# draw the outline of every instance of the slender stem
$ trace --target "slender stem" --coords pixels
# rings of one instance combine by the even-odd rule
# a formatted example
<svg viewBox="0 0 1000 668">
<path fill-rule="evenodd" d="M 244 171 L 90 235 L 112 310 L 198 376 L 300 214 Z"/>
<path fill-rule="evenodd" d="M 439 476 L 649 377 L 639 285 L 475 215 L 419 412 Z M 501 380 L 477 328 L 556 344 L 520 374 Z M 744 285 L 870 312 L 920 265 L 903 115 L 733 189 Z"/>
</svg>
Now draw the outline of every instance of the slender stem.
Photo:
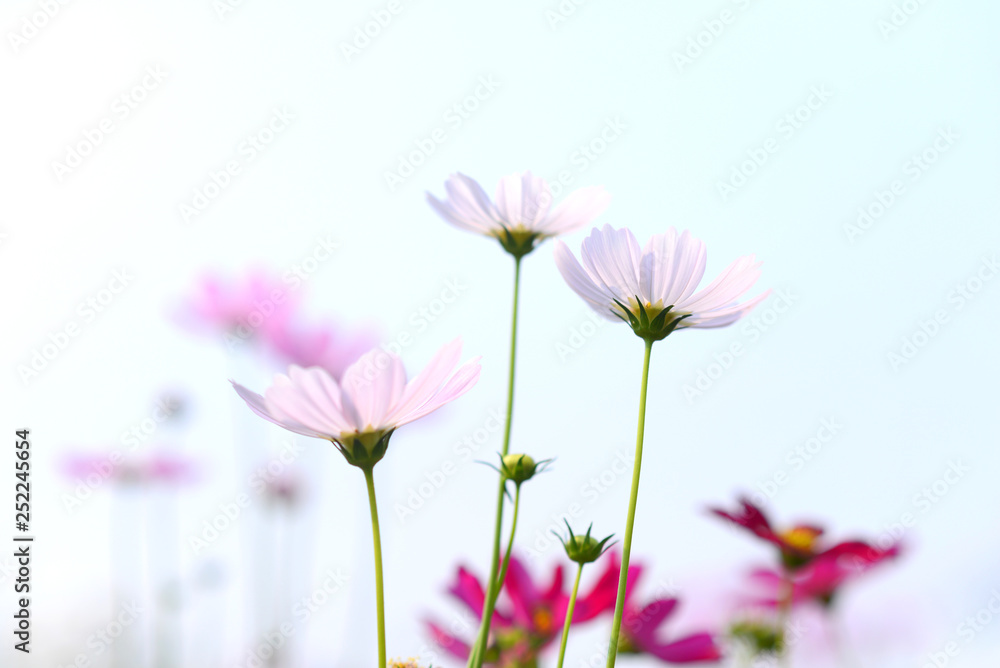
<svg viewBox="0 0 1000 668">
<path fill-rule="evenodd" d="M 616 659 L 626 591 L 632 536 L 640 476 L 644 431 L 646 401 L 650 358 L 653 340 L 646 340 L 641 389 L 636 447 L 631 492 L 622 549 L 622 559 L 616 603 L 608 654 L 607 668 L 614 668 Z"/>
<path fill-rule="evenodd" d="M 378 639 L 379 668 L 386 668 L 387 662 L 386 651 L 385 632 L 384 595 L 381 542 L 372 466 L 363 469 L 365 475 L 369 499 L 373 536 L 375 566 Z"/>
<path fill-rule="evenodd" d="M 561 642 L 558 661 L 557 668 L 562 668 L 571 624 L 575 606 L 576 599 L 584 564 L 580 562 L 578 569 L 567 610 Z"/>
<path fill-rule="evenodd" d="M 779 597 L 778 606 L 778 630 L 781 635 L 780 658 L 780 665 L 784 666 L 788 666 L 790 661 L 787 632 L 787 627 L 793 601 L 794 589 L 791 574 L 785 569 L 783 569 L 783 575 Z"/>
<path fill-rule="evenodd" d="M 505 553 L 501 569 L 496 584 L 496 591 L 498 592 L 502 590 L 503 585 L 507 572 L 517 524 L 519 507 L 520 485 L 516 485 L 512 523 L 508 544 Z"/>
<path fill-rule="evenodd" d="M 503 513 L 504 488 L 505 480 L 501 474 L 496 505 L 496 514 L 491 563 L 482 621 L 477 640 L 473 645 L 468 664 L 468 668 L 481 668 L 488 642 L 489 632 L 494 608 L 499 592 L 497 581 Z M 514 289 L 507 402 L 507 412 L 501 454 L 508 455 L 511 432 L 515 371 L 519 292 L 521 257 L 515 257 Z"/>
</svg>

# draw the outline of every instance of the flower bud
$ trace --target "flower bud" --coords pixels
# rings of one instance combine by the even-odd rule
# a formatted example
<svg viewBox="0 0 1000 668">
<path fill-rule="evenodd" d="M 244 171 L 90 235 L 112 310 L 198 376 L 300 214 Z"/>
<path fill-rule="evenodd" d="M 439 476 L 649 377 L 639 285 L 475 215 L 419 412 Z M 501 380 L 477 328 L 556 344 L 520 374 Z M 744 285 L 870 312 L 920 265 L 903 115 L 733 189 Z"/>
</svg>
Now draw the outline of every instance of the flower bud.
<svg viewBox="0 0 1000 668">
<path fill-rule="evenodd" d="M 759 620 L 745 620 L 734 623 L 730 628 L 730 632 L 733 637 L 747 645 L 754 656 L 773 654 L 780 654 L 784 648 L 784 633 L 779 627 Z"/>
<path fill-rule="evenodd" d="M 518 485 L 532 478 L 538 470 L 543 467 L 550 460 L 545 460 L 537 464 L 533 458 L 525 454 L 509 454 L 501 457 L 501 467 L 500 472 L 506 479 L 511 480 Z"/>
<path fill-rule="evenodd" d="M 599 541 L 591 536 L 592 523 L 588 529 L 585 535 L 574 535 L 572 530 L 567 520 L 566 524 L 569 531 L 569 537 L 565 541 L 557 534 L 570 560 L 580 564 L 593 563 L 612 545 L 605 545 L 614 534 L 610 535 Z"/>
</svg>

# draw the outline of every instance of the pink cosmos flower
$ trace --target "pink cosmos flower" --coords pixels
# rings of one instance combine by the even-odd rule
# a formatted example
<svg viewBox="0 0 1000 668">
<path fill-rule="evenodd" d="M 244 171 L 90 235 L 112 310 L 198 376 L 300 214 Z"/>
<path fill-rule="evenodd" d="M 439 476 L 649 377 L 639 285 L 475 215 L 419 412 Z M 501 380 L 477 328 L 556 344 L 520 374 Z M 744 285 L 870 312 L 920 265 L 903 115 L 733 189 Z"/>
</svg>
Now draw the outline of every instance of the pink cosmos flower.
<svg viewBox="0 0 1000 668">
<path fill-rule="evenodd" d="M 557 566 L 547 587 L 536 585 L 522 564 L 513 556 L 504 587 L 508 605 L 500 605 L 494 613 L 493 623 L 494 635 L 486 660 L 498 666 L 534 666 L 541 651 L 560 636 L 568 605 L 568 594 L 565 590 L 562 566 Z M 621 652 L 649 654 L 671 664 L 715 660 L 722 656 L 711 634 L 699 633 L 669 641 L 662 640 L 661 627 L 679 604 L 676 599 L 659 599 L 640 606 L 633 603 L 632 594 L 644 567 L 633 564 L 629 568 L 625 607 L 620 644 Z M 620 555 L 610 552 L 604 561 L 605 568 L 589 592 L 578 597 L 572 622 L 574 626 L 614 611 L 621 564 Z M 477 578 L 464 568 L 460 568 L 457 581 L 448 591 L 464 603 L 474 615 L 481 618 L 485 596 L 483 587 Z M 431 622 L 427 626 L 436 643 L 453 656 L 466 660 L 470 645 Z"/>
<path fill-rule="evenodd" d="M 620 319 L 630 324 L 639 336 L 655 340 L 664 338 L 675 329 L 721 327 L 731 324 L 749 312 L 768 295 L 770 290 L 741 304 L 736 301 L 752 287 L 761 273 L 753 255 L 738 258 L 709 285 L 696 293 L 705 271 L 707 255 L 704 243 L 685 231 L 679 234 L 672 226 L 665 234 L 654 235 L 643 249 L 628 228 L 615 229 L 606 224 L 602 229 L 594 229 L 581 245 L 582 265 L 563 242 L 557 241 L 554 253 L 557 266 L 569 286 L 600 315 L 610 320 Z"/>
<path fill-rule="evenodd" d="M 303 367 L 319 366 L 328 371 L 333 378 L 340 379 L 348 366 L 358 360 L 362 354 L 370 350 L 378 344 L 378 338 L 370 329 L 350 331 L 331 322 L 318 326 L 304 326 L 291 319 L 283 319 L 274 323 L 267 333 L 267 342 L 277 355 L 291 364 Z"/>
<path fill-rule="evenodd" d="M 427 193 L 428 202 L 440 216 L 460 229 L 497 238 L 508 251 L 519 257 L 528 253 L 545 239 L 577 230 L 588 224 L 608 207 L 611 198 L 602 187 L 592 186 L 578 189 L 565 198 L 561 204 L 551 209 L 553 198 L 549 187 L 545 180 L 535 176 L 528 172 L 503 177 L 497 186 L 494 203 L 476 181 L 460 173 L 453 174 L 445 183 L 447 198 L 442 201 Z"/>
<path fill-rule="evenodd" d="M 491 644 L 487 651 L 487 663 L 507 667 L 533 665 L 541 651 L 560 637 L 568 606 L 569 597 L 562 565 L 555 567 L 548 584 L 536 583 L 521 561 L 512 556 L 501 594 L 506 593 L 506 600 L 502 596 L 493 615 Z M 617 574 L 613 582 L 602 577 L 589 594 L 578 596 L 573 619 L 573 625 L 588 622 L 609 609 L 608 600 L 613 610 L 617 583 Z M 455 583 L 447 591 L 463 603 L 477 618 L 482 619 L 485 599 L 484 587 L 476 576 L 460 566 Z M 434 622 L 427 622 L 427 627 L 434 641 L 448 653 L 463 660 L 469 657 L 470 643 L 450 634 Z"/>
<path fill-rule="evenodd" d="M 791 576 L 792 591 L 791 600 L 793 605 L 816 601 L 824 607 L 830 606 L 843 586 L 869 571 L 873 567 L 899 555 L 902 548 L 897 544 L 885 550 L 874 548 L 869 552 L 842 554 L 829 554 L 818 557 L 802 568 L 793 572 Z M 750 575 L 752 579 L 764 592 L 754 603 L 768 607 L 777 607 L 784 582 L 782 574 L 772 569 L 756 569 Z"/>
<path fill-rule="evenodd" d="M 479 357 L 475 358 L 454 371 L 461 353 L 461 339 L 457 338 L 442 348 L 420 374 L 408 382 L 400 357 L 379 349 L 369 351 L 347 369 L 339 383 L 324 368 L 291 366 L 288 375 L 277 374 L 272 385 L 262 396 L 234 382 L 233 386 L 254 413 L 275 424 L 300 435 L 331 440 L 351 464 L 364 468 L 372 466 L 384 456 L 390 436 L 396 428 L 423 417 L 464 394 L 476 384 L 480 373 Z"/>
<path fill-rule="evenodd" d="M 177 315 L 182 323 L 194 329 L 208 329 L 246 339 L 254 338 L 257 333 L 264 333 L 291 317 L 295 310 L 296 301 L 283 282 L 262 269 L 252 269 L 243 277 L 237 280 L 227 280 L 216 274 L 209 273 L 202 277 L 194 293 L 185 301 Z"/>
<path fill-rule="evenodd" d="M 817 525 L 799 524 L 787 530 L 780 532 L 774 530 L 769 520 L 759 508 L 744 497 L 741 501 L 742 509 L 734 513 L 718 509 L 711 509 L 711 512 L 732 522 L 775 546 L 779 549 L 785 567 L 790 570 L 797 570 L 821 557 L 836 560 L 844 559 L 843 563 L 850 561 L 854 563 L 876 562 L 884 558 L 886 552 L 863 541 L 847 541 L 824 547 L 819 540 L 825 530 Z"/>
</svg>

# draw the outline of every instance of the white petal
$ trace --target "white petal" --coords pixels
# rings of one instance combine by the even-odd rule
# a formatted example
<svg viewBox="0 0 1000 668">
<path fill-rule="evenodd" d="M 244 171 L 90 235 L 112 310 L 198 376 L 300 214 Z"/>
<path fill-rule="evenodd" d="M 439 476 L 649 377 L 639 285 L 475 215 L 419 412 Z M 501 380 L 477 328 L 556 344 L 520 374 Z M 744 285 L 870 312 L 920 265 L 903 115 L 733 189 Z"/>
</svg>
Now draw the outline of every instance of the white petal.
<svg viewBox="0 0 1000 668">
<path fill-rule="evenodd" d="M 327 438 L 328 435 L 309 428 L 293 420 L 285 418 L 280 419 L 273 415 L 264 398 L 260 395 L 233 381 L 230 381 L 239 395 L 253 412 L 264 419 L 292 432 L 311 437 L 322 438 Z"/>
<path fill-rule="evenodd" d="M 678 310 L 683 310 L 695 313 L 709 311 L 726 306 L 734 302 L 748 290 L 754 284 L 761 274 L 759 268 L 761 263 L 755 261 L 754 255 L 738 258 L 708 286 L 678 306 Z"/>
<path fill-rule="evenodd" d="M 497 214 L 488 196 L 476 181 L 465 175 L 458 173 L 452 175 L 446 182 L 447 201 L 441 202 L 428 193 L 428 203 L 446 220 L 463 229 L 484 234 L 489 234 L 500 227 L 497 221 Z"/>
<path fill-rule="evenodd" d="M 409 382 L 405 388 L 398 402 L 393 406 L 385 417 L 386 425 L 404 417 L 427 401 L 439 388 L 457 364 L 461 354 L 462 342 L 460 336 L 441 348 L 416 378 Z"/>
<path fill-rule="evenodd" d="M 740 319 L 754 309 L 757 305 L 771 294 L 771 289 L 741 304 L 734 304 L 730 306 L 712 311 L 700 313 L 684 320 L 681 326 L 699 328 L 709 328 L 726 326 Z"/>
<path fill-rule="evenodd" d="M 599 230 L 595 229 L 581 244 L 581 256 L 583 265 L 592 279 L 604 285 L 611 294 L 624 303 L 639 294 L 639 264 L 641 260 L 641 250 L 632 232 L 627 227 L 617 231 L 608 224 Z"/>
<path fill-rule="evenodd" d="M 404 415 L 399 415 L 395 421 L 396 426 L 403 425 L 421 418 L 463 395 L 477 383 L 481 372 L 480 357 L 475 357 L 458 369 L 445 385 L 432 395 L 421 405 Z"/>
<path fill-rule="evenodd" d="M 539 231 L 543 232 L 548 236 L 554 236 L 569 233 L 582 228 L 589 224 L 609 206 L 612 197 L 600 186 L 589 186 L 575 191 L 566 197 L 539 225 Z"/>
<path fill-rule="evenodd" d="M 557 240 L 555 244 L 554 255 L 556 266 L 571 289 L 587 302 L 599 315 L 613 321 L 620 320 L 613 312 L 613 305 L 612 296 L 607 290 L 596 284 L 582 267 L 568 247 L 561 240 Z"/>
</svg>

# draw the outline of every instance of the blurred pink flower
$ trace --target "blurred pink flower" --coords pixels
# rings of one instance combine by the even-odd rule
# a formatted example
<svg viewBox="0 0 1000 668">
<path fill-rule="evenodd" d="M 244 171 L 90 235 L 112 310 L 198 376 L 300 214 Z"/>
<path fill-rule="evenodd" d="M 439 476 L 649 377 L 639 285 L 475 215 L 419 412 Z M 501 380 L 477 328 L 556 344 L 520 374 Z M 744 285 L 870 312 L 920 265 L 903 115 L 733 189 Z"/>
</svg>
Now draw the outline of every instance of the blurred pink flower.
<svg viewBox="0 0 1000 668">
<path fill-rule="evenodd" d="M 73 455 L 67 458 L 62 467 L 64 472 L 70 477 L 91 484 L 95 479 L 99 484 L 105 480 L 111 480 L 117 483 L 143 485 L 157 483 L 176 485 L 192 482 L 196 478 L 197 468 L 193 460 L 180 455 L 163 452 L 154 452 L 137 455 L 124 456 L 119 452 L 113 452 L 106 455 Z"/>
<path fill-rule="evenodd" d="M 197 331 L 208 331 L 246 341 L 254 339 L 285 323 L 295 312 L 297 301 L 285 283 L 262 269 L 250 269 L 241 279 L 227 280 L 215 273 L 207 273 L 200 280 L 193 293 L 183 303 L 177 313 L 177 318 L 181 324 Z"/>
<path fill-rule="evenodd" d="M 831 605 L 842 587 L 849 582 L 868 572 L 872 567 L 898 556 L 902 548 L 897 544 L 885 550 L 874 549 L 858 554 L 834 555 L 820 556 L 807 565 L 791 573 L 792 595 L 792 603 L 796 605 L 810 601 L 818 603 L 825 607 Z M 763 591 L 760 597 L 753 599 L 754 603 L 768 607 L 777 607 L 783 581 L 783 574 L 771 569 L 758 569 L 751 572 L 750 577 Z"/>
<path fill-rule="evenodd" d="M 322 367 L 335 379 L 340 379 L 347 368 L 365 353 L 377 345 L 378 337 L 374 332 L 368 329 L 349 331 L 331 322 L 316 326 L 303 326 L 288 318 L 276 322 L 268 331 L 267 342 L 277 356 L 281 357 L 285 362 L 303 367 Z"/>
</svg>

